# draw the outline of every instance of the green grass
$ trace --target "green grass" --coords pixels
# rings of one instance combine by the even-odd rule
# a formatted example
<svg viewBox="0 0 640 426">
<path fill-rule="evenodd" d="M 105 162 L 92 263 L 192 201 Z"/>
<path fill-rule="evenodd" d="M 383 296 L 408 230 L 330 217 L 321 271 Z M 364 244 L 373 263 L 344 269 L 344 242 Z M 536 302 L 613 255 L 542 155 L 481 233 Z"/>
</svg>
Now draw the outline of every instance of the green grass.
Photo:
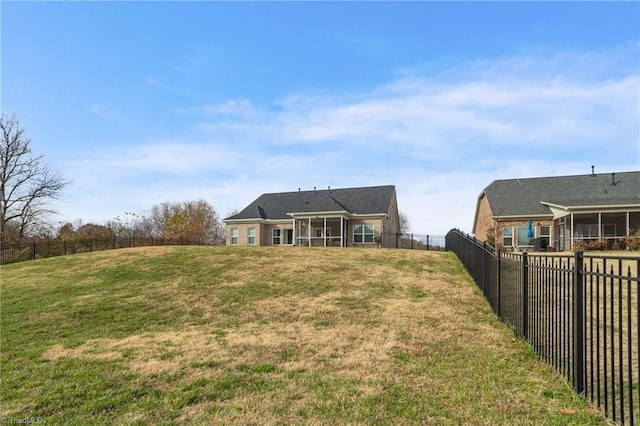
<svg viewBox="0 0 640 426">
<path fill-rule="evenodd" d="M 494 424 L 603 425 L 607 422 L 572 391 L 558 374 L 536 359 L 529 346 L 517 339 L 496 318 L 453 254 L 402 250 L 193 247 L 153 247 L 82 254 L 3 266 L 1 270 L 1 393 L 0 420 L 5 422 L 41 418 L 48 424 L 446 424 Z"/>
</svg>

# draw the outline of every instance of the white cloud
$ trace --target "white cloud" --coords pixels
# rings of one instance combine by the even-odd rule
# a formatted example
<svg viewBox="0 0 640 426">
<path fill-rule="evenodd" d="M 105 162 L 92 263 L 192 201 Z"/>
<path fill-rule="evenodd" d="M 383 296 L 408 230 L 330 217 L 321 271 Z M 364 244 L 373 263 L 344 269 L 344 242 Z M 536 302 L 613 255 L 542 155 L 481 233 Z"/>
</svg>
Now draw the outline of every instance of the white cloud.
<svg viewBox="0 0 640 426">
<path fill-rule="evenodd" d="M 144 172 L 149 171 L 169 173 L 195 173 L 208 170 L 217 170 L 226 168 L 228 164 L 238 157 L 240 153 L 220 143 L 194 143 L 187 141 L 179 142 L 162 142 L 155 144 L 142 145 L 129 148 L 107 160 L 107 165 L 115 169 Z"/>
<path fill-rule="evenodd" d="M 195 106 L 179 111 L 188 121 L 182 138 L 147 142 L 124 152 L 104 152 L 86 161 L 70 178 L 83 183 L 74 194 L 74 211 L 88 220 L 100 211 L 113 215 L 113 204 L 118 204 L 116 212 L 141 211 L 161 201 L 207 198 L 222 215 L 247 204 L 263 192 L 332 187 L 387 184 L 396 184 L 401 209 L 407 213 L 415 232 L 443 233 L 454 226 L 470 232 L 478 193 L 494 179 L 589 172 L 593 163 L 602 171 L 638 170 L 640 161 L 640 76 L 637 68 L 638 46 L 625 46 L 608 51 L 545 53 L 476 61 L 424 75 L 420 69 L 409 70 L 396 80 L 358 93 L 294 93 L 275 101 L 275 106 L 255 104 L 250 98 L 238 97 L 219 104 Z M 131 201 L 125 209 L 121 199 Z M 104 112 L 97 105 L 94 114 Z M 77 205 L 87 206 L 84 212 Z"/>
</svg>

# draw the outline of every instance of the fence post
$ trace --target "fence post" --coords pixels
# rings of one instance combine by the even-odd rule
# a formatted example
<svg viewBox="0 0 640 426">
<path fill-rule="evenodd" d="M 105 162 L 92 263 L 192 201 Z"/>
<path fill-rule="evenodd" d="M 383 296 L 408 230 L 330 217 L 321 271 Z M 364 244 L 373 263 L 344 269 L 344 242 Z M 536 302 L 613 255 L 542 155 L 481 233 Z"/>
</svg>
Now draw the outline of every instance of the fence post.
<svg viewBox="0 0 640 426">
<path fill-rule="evenodd" d="M 32 260 L 36 260 L 36 243 L 34 243 L 36 242 L 32 243 Z"/>
<path fill-rule="evenodd" d="M 486 263 L 487 255 L 486 242 L 483 241 L 482 248 L 482 284 L 483 292 L 487 298 L 488 299 L 487 295 L 488 291 L 486 286 L 488 281 L 487 278 L 487 272 Z"/>
<path fill-rule="evenodd" d="M 497 306 L 496 308 L 498 317 L 502 320 L 501 311 L 501 251 L 496 249 L 496 264 L 497 286 Z"/>
<path fill-rule="evenodd" d="M 412 232 L 411 237 L 411 249 L 415 248 L 414 247 L 414 239 L 413 239 L 414 237 Z"/>
<path fill-rule="evenodd" d="M 427 251 L 431 250 L 430 249 L 429 235 L 427 235 L 426 238 Z"/>
<path fill-rule="evenodd" d="M 584 251 L 577 251 L 575 254 L 573 300 L 573 381 L 574 390 L 579 394 L 584 394 L 584 352 L 585 344 L 584 340 L 585 336 L 584 329 L 584 285 L 585 281 L 584 260 Z"/>
<path fill-rule="evenodd" d="M 523 329 L 522 331 L 524 340 L 528 338 L 529 318 L 528 314 L 529 306 L 528 264 L 528 257 L 527 252 L 523 252 L 522 257 L 522 281 L 523 303 L 522 307 L 523 311 L 522 325 Z"/>
</svg>

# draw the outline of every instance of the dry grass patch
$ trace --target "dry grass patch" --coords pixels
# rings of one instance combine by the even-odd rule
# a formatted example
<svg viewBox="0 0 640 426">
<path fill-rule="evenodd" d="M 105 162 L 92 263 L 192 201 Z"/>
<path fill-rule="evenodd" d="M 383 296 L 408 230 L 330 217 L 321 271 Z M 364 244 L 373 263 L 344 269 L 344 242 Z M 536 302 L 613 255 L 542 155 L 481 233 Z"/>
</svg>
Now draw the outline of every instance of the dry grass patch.
<svg viewBox="0 0 640 426">
<path fill-rule="evenodd" d="M 90 422 L 96 418 L 115 423 L 286 424 L 564 424 L 566 420 L 589 424 L 603 424 L 550 369 L 537 361 L 496 319 L 453 255 L 399 250 L 255 248 L 161 248 L 126 250 L 120 259 L 115 251 L 86 255 L 37 264 L 30 274 L 53 274 L 47 267 L 72 267 L 77 271 L 57 280 L 45 280 L 40 285 L 43 295 L 29 301 L 20 285 L 20 264 L 4 270 L 11 276 L 11 287 L 3 289 L 3 348 L 9 348 L 3 367 L 3 385 L 20 390 L 12 395 L 3 394 L 2 416 L 24 413 L 59 423 Z M 83 283 L 91 277 L 97 281 L 90 289 Z M 576 411 L 570 416 L 559 411 L 560 407 Z M 56 324 L 49 324 L 46 318 L 56 318 Z M 18 310 L 16 300 L 24 301 Z"/>
</svg>

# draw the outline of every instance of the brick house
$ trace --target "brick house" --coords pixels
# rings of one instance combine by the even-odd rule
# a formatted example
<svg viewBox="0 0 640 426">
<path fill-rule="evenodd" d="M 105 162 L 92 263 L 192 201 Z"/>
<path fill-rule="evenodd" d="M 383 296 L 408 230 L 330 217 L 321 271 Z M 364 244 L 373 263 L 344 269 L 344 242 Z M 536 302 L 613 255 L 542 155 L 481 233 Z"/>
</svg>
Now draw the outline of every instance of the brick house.
<svg viewBox="0 0 640 426">
<path fill-rule="evenodd" d="M 481 240 L 494 239 L 497 247 L 516 250 L 533 250 L 537 244 L 559 251 L 570 250 L 577 245 L 594 241 L 603 241 L 610 246 L 624 238 L 640 235 L 640 171 L 630 172 L 565 176 L 502 180 L 495 180 L 481 192 L 477 201 L 473 230 L 474 235 Z"/>
<path fill-rule="evenodd" d="M 399 217 L 395 186 L 381 186 L 340 189 L 333 189 L 263 194 L 237 214 L 225 219 L 227 245 L 286 246 L 329 246 L 396 247 L 396 236 L 399 231 Z"/>
</svg>

